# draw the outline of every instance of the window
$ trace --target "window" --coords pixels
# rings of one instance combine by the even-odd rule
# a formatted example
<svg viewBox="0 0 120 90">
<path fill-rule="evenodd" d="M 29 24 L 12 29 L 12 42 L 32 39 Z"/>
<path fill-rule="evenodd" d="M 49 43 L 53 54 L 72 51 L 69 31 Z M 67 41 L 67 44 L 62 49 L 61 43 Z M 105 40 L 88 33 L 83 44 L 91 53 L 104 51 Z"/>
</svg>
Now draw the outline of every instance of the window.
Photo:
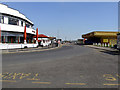
<svg viewBox="0 0 120 90">
<path fill-rule="evenodd" d="M 15 18 L 9 17 L 8 20 L 9 18 L 8 24 L 15 25 L 19 25 L 19 20 Z"/>
<path fill-rule="evenodd" d="M 31 26 L 27 23 L 26 22 L 26 27 L 30 28 L 29 27 Z"/>
<path fill-rule="evenodd" d="M 4 23 L 4 16 L 0 16 L 0 23 Z"/>
<path fill-rule="evenodd" d="M 23 21 L 21 21 L 21 26 L 23 26 Z"/>
</svg>

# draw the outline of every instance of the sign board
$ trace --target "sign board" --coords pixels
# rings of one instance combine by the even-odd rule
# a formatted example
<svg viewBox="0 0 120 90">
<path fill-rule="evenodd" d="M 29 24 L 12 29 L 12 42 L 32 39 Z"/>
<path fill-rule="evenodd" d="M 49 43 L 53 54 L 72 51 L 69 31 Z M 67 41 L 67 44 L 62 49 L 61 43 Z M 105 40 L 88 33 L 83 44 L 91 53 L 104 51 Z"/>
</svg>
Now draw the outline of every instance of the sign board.
<svg viewBox="0 0 120 90">
<path fill-rule="evenodd" d="M 103 39 L 104 44 L 105 43 L 108 43 L 108 39 Z"/>
</svg>

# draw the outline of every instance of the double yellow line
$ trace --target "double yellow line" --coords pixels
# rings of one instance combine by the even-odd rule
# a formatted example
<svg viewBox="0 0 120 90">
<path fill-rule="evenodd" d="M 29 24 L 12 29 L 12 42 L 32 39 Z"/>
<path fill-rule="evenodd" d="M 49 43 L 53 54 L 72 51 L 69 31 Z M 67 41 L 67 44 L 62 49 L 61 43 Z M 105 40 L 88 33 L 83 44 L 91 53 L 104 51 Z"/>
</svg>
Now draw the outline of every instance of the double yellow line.
<svg viewBox="0 0 120 90">
<path fill-rule="evenodd" d="M 102 85 L 113 86 L 119 86 L 120 84 L 111 84 L 107 83 Z"/>
<path fill-rule="evenodd" d="M 40 84 L 51 84 L 51 82 L 33 82 L 31 83 Z"/>
<path fill-rule="evenodd" d="M 67 85 L 86 85 L 86 83 L 64 83 Z"/>
</svg>

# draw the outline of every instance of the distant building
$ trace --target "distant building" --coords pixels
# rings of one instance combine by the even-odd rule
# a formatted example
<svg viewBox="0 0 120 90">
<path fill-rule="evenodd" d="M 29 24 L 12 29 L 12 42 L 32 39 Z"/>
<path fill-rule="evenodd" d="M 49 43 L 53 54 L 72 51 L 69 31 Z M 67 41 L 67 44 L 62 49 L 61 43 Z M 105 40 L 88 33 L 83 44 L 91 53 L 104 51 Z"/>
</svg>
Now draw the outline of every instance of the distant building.
<svg viewBox="0 0 120 90">
<path fill-rule="evenodd" d="M 39 34 L 38 37 L 38 42 L 39 46 L 47 46 L 51 44 L 51 41 L 48 36 L 47 36 L 43 34 Z M 36 36 L 37 35 L 33 36 L 34 40 L 36 40 Z"/>
<path fill-rule="evenodd" d="M 96 31 L 82 35 L 82 38 L 87 39 L 87 41 L 86 39 L 84 43 L 87 44 L 99 43 L 103 44 L 101 43 L 105 44 L 104 43 L 111 45 L 113 45 L 117 44 L 117 36 L 118 32 L 114 32 L 104 31 Z"/>
<path fill-rule="evenodd" d="M 84 41 L 83 39 L 78 39 L 77 42 L 78 45 L 82 45 Z"/>
</svg>

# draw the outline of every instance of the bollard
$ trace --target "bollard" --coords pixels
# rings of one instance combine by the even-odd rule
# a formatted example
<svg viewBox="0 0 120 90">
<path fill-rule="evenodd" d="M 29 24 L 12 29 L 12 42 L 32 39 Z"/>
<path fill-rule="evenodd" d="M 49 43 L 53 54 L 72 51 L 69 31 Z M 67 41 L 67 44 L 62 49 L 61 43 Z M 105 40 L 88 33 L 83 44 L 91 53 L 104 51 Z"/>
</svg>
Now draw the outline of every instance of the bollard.
<svg viewBox="0 0 120 90">
<path fill-rule="evenodd" d="M 107 46 L 106 42 L 105 44 L 105 48 Z"/>
<path fill-rule="evenodd" d="M 113 48 L 113 43 L 112 46 Z"/>
<path fill-rule="evenodd" d="M 99 43 L 99 46 L 101 46 L 101 43 Z"/>
<path fill-rule="evenodd" d="M 102 43 L 102 47 L 104 47 L 104 43 Z"/>
<path fill-rule="evenodd" d="M 97 47 L 97 42 L 96 45 Z"/>
<path fill-rule="evenodd" d="M 100 46 L 100 43 L 98 43 L 98 46 Z"/>
</svg>

